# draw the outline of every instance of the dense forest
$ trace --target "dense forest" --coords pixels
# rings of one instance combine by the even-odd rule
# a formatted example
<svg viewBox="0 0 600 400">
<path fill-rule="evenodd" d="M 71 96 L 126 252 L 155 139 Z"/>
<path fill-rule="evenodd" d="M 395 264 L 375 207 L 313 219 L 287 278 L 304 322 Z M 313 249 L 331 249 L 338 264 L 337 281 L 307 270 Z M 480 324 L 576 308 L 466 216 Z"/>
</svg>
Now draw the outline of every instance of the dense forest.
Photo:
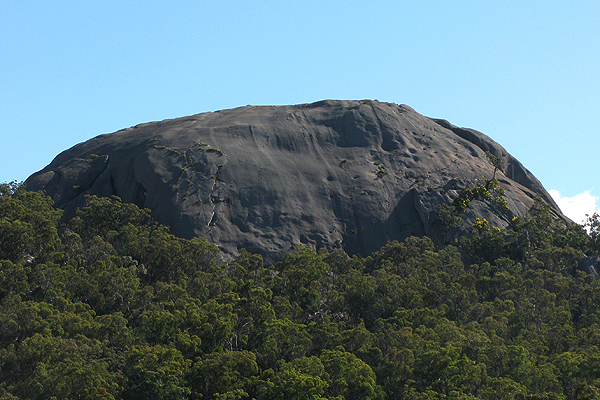
<svg viewBox="0 0 600 400">
<path fill-rule="evenodd" d="M 553 217 L 545 204 L 538 202 L 527 218 L 514 217 L 510 226 L 502 230 L 481 219 L 469 227 L 472 233 L 443 248 L 435 248 L 431 239 L 411 237 L 402 243 L 391 242 L 370 257 L 347 256 L 342 250 L 322 251 L 300 248 L 275 265 L 264 265 L 261 257 L 243 251 L 235 260 L 224 260 L 215 246 L 202 239 L 180 239 L 152 220 L 150 212 L 114 198 L 89 197 L 74 219 L 63 221 L 61 212 L 42 192 L 29 192 L 17 183 L 0 184 L 0 399 L 414 399 L 600 399 L 600 284 L 594 276 L 576 270 L 580 258 L 597 254 L 600 247 L 600 217 L 593 215 L 586 226 L 566 225 Z M 471 194 L 468 201 L 484 201 Z"/>
</svg>

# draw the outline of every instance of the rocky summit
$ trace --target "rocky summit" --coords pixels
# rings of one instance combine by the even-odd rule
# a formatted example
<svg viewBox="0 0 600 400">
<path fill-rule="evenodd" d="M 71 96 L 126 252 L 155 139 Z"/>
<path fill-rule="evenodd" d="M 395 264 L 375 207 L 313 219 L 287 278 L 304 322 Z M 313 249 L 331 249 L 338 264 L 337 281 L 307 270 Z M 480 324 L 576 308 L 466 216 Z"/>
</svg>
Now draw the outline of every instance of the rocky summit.
<svg viewBox="0 0 600 400">
<path fill-rule="evenodd" d="M 475 187 L 478 180 L 496 177 L 504 192 L 509 211 L 502 212 L 488 201 L 471 201 L 462 217 L 470 224 L 483 217 L 493 226 L 506 227 L 514 216 L 525 216 L 538 196 L 550 205 L 553 212 L 562 217 L 557 206 L 538 180 L 500 145 L 478 131 L 456 127 L 447 121 L 425 117 L 407 106 L 373 101 L 327 101 L 310 104 L 283 106 L 250 106 L 137 125 L 114 133 L 101 135 L 62 152 L 49 165 L 26 180 L 27 190 L 44 190 L 70 218 L 85 201 L 85 195 L 118 196 L 123 200 L 150 209 L 155 220 L 170 227 L 172 234 L 187 238 L 201 236 L 216 244 L 227 255 L 234 255 L 241 249 L 262 254 L 267 262 L 277 261 L 283 254 L 301 246 L 330 249 L 340 247 L 350 254 L 369 255 L 390 240 L 401 240 L 412 235 L 429 235 L 440 245 L 459 234 L 459 227 L 449 234 L 440 217 L 440 205 L 451 205 L 466 189 Z M 503 161 L 498 171 L 494 168 L 486 151 Z"/>
</svg>

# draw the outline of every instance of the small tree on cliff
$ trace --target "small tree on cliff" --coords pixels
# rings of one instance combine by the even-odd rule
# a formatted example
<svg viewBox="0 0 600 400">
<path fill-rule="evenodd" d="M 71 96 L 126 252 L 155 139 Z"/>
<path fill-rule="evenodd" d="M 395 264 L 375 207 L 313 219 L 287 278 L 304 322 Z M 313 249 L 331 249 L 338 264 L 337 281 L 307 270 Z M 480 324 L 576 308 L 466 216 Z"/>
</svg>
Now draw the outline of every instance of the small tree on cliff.
<svg viewBox="0 0 600 400">
<path fill-rule="evenodd" d="M 493 177 L 492 177 L 491 181 L 495 180 L 496 172 L 499 170 L 503 171 L 504 169 L 504 158 L 495 155 L 489 151 L 486 151 L 485 153 L 487 157 L 490 162 L 494 167 Z"/>
</svg>

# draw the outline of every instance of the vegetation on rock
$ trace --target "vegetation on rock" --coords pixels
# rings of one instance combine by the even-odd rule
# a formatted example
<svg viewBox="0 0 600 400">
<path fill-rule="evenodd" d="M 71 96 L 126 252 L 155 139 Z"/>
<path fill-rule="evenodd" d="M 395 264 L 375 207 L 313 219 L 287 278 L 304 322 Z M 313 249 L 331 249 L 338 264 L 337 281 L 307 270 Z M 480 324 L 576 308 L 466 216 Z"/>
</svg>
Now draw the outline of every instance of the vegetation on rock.
<svg viewBox="0 0 600 400">
<path fill-rule="evenodd" d="M 486 220 L 475 221 L 471 234 L 444 248 L 435 248 L 430 239 L 412 237 L 401 243 L 392 241 L 368 258 L 350 257 L 340 250 L 316 252 L 307 248 L 298 249 L 273 266 L 264 265 L 261 257 L 244 251 L 233 261 L 221 262 L 218 249 L 203 239 L 182 240 L 151 220 L 149 212 L 115 198 L 89 197 L 74 219 L 61 223 L 61 214 L 41 192 L 29 192 L 14 183 L 0 185 L 0 399 L 412 399 L 591 399 L 600 397 L 600 282 L 594 277 L 576 270 L 578 259 L 599 253 L 600 217 L 594 214 L 588 222 L 589 235 L 582 226 L 558 224 L 545 204 L 538 202 L 527 218 L 515 217 L 507 229 L 492 228 Z M 463 198 L 487 195 L 476 190 Z"/>
</svg>

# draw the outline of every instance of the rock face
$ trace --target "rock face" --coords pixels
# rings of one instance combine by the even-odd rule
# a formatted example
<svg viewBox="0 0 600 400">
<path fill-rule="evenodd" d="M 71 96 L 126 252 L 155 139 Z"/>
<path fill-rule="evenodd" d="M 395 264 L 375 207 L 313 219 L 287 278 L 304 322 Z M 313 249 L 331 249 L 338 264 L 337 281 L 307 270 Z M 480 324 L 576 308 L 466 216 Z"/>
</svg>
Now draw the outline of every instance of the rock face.
<svg viewBox="0 0 600 400">
<path fill-rule="evenodd" d="M 505 167 L 495 175 L 506 192 L 510 213 L 505 216 L 486 202 L 473 201 L 465 214 L 469 221 L 484 217 L 494 226 L 505 227 L 513 215 L 525 215 L 533 204 L 533 198 L 539 194 L 559 216 L 561 212 L 538 180 L 503 148 L 488 137 L 474 130 L 455 127 L 446 121 L 423 117 L 408 106 L 370 101 L 322 101 L 317 103 L 291 106 L 251 106 L 138 125 L 110 134 L 101 135 L 71 148 L 58 155 L 47 167 L 28 178 L 26 184 L 29 190 L 44 190 L 69 217 L 85 202 L 84 195 L 118 196 L 141 207 L 150 208 L 156 221 L 169 226 L 175 235 L 188 238 L 201 235 L 216 244 L 227 254 L 234 254 L 241 248 L 263 254 L 267 262 L 273 262 L 295 247 L 332 248 L 340 245 L 350 254 L 368 255 L 390 240 L 401 240 L 411 235 L 428 235 L 438 242 L 445 240 L 437 213 L 437 204 L 449 204 L 464 189 L 483 177 L 491 178 L 495 170 L 484 153 L 489 151 L 505 160 Z"/>
<path fill-rule="evenodd" d="M 597 277 L 600 270 L 600 258 L 597 256 L 593 256 L 591 257 L 587 257 L 580 259 L 578 263 L 577 270 L 585 272 L 585 273 L 593 275 Z"/>
</svg>

